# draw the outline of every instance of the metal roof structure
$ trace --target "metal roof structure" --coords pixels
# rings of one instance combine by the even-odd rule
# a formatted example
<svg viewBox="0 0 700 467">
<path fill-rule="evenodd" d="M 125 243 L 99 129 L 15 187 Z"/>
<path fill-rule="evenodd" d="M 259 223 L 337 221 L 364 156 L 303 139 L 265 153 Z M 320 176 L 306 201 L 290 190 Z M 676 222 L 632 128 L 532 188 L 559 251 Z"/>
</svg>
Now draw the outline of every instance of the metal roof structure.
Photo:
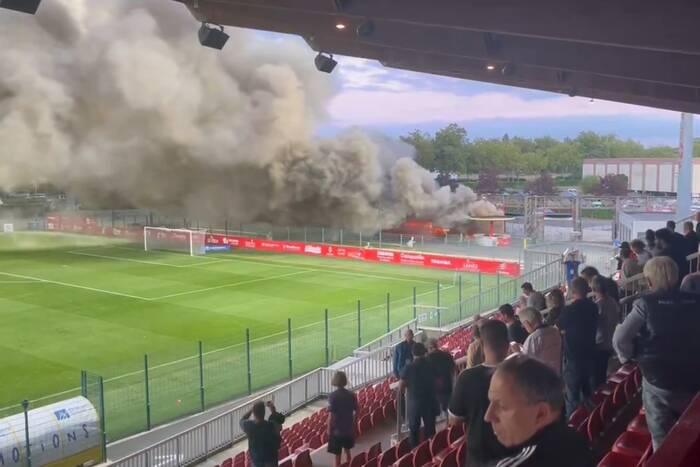
<svg viewBox="0 0 700 467">
<path fill-rule="evenodd" d="M 379 60 L 384 66 L 454 77 L 700 114 L 700 2 L 685 0 L 412 0 L 175 0 L 186 5 L 198 21 L 299 35 L 316 51 Z"/>
</svg>

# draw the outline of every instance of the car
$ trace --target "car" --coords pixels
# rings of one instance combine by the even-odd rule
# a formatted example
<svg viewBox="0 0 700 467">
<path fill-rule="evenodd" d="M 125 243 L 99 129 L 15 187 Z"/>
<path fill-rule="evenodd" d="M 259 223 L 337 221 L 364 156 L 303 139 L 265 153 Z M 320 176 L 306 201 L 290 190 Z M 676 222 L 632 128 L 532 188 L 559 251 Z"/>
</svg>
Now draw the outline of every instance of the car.
<svg viewBox="0 0 700 467">
<path fill-rule="evenodd" d="M 603 202 L 600 200 L 595 200 L 591 202 L 591 208 L 603 208 L 604 206 Z"/>
</svg>

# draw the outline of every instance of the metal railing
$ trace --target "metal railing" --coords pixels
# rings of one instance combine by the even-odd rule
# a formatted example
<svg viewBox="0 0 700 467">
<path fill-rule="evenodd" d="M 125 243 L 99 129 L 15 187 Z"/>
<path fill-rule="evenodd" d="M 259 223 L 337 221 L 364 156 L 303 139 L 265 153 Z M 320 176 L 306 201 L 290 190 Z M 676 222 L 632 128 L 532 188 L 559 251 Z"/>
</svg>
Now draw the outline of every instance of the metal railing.
<svg viewBox="0 0 700 467">
<path fill-rule="evenodd" d="M 403 338 L 405 332 L 409 329 L 413 330 L 416 334 L 418 331 L 418 319 L 414 319 L 401 326 L 356 349 L 353 354 L 356 356 L 363 356 L 370 352 L 383 348 L 392 346 L 400 342 Z"/>
<path fill-rule="evenodd" d="M 214 453 L 227 448 L 246 436 L 239 424 L 243 415 L 252 408 L 254 403 L 261 400 L 272 401 L 280 413 L 288 413 L 332 392 L 331 379 L 337 370 L 346 371 L 352 389 L 373 383 L 388 376 L 393 370 L 393 347 L 385 347 L 370 352 L 336 369 L 319 368 L 265 393 L 230 410 L 225 413 L 115 462 L 109 465 L 120 467 L 163 467 L 192 465 L 205 459 Z"/>
</svg>

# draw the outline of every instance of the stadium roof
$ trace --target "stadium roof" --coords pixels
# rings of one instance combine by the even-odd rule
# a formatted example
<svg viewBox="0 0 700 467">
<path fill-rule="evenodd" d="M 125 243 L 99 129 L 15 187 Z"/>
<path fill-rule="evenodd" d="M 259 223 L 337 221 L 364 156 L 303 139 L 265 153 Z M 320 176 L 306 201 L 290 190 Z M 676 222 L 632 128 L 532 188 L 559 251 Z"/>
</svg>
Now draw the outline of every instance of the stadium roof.
<svg viewBox="0 0 700 467">
<path fill-rule="evenodd" d="M 185 4 L 197 19 L 213 23 L 300 35 L 315 51 L 374 59 L 389 67 L 555 92 L 700 114 L 700 3 L 686 0 L 414 0 L 174 0 Z"/>
</svg>

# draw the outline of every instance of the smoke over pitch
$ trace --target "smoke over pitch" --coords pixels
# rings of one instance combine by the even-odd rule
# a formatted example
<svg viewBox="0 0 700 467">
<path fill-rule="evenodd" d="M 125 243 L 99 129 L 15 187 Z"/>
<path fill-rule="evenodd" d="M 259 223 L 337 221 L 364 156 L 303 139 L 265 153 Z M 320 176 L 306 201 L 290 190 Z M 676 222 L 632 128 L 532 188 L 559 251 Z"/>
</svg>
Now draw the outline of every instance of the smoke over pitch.
<svg viewBox="0 0 700 467">
<path fill-rule="evenodd" d="M 429 173 L 411 161 L 407 148 L 353 131 L 334 140 L 315 140 L 313 127 L 324 118 L 325 105 L 333 91 L 330 78 L 313 69 L 310 52 L 304 47 L 251 38 L 253 33 L 234 32 L 223 53 L 200 47 L 196 39 L 197 24 L 181 5 L 166 1 L 86 0 L 46 0 L 36 17 L 3 12 L 0 16 L 0 36 L 12 39 L 12 46 L 0 50 L 0 186 L 8 188 L 34 182 L 52 182 L 85 199 L 94 199 L 205 219 L 231 218 L 242 222 L 265 221 L 293 225 L 307 224 L 368 230 L 394 225 L 409 215 L 452 221 L 462 220 L 476 196 L 463 186 L 454 193 L 436 187 Z M 483 216 L 493 207 L 475 205 Z"/>
</svg>

